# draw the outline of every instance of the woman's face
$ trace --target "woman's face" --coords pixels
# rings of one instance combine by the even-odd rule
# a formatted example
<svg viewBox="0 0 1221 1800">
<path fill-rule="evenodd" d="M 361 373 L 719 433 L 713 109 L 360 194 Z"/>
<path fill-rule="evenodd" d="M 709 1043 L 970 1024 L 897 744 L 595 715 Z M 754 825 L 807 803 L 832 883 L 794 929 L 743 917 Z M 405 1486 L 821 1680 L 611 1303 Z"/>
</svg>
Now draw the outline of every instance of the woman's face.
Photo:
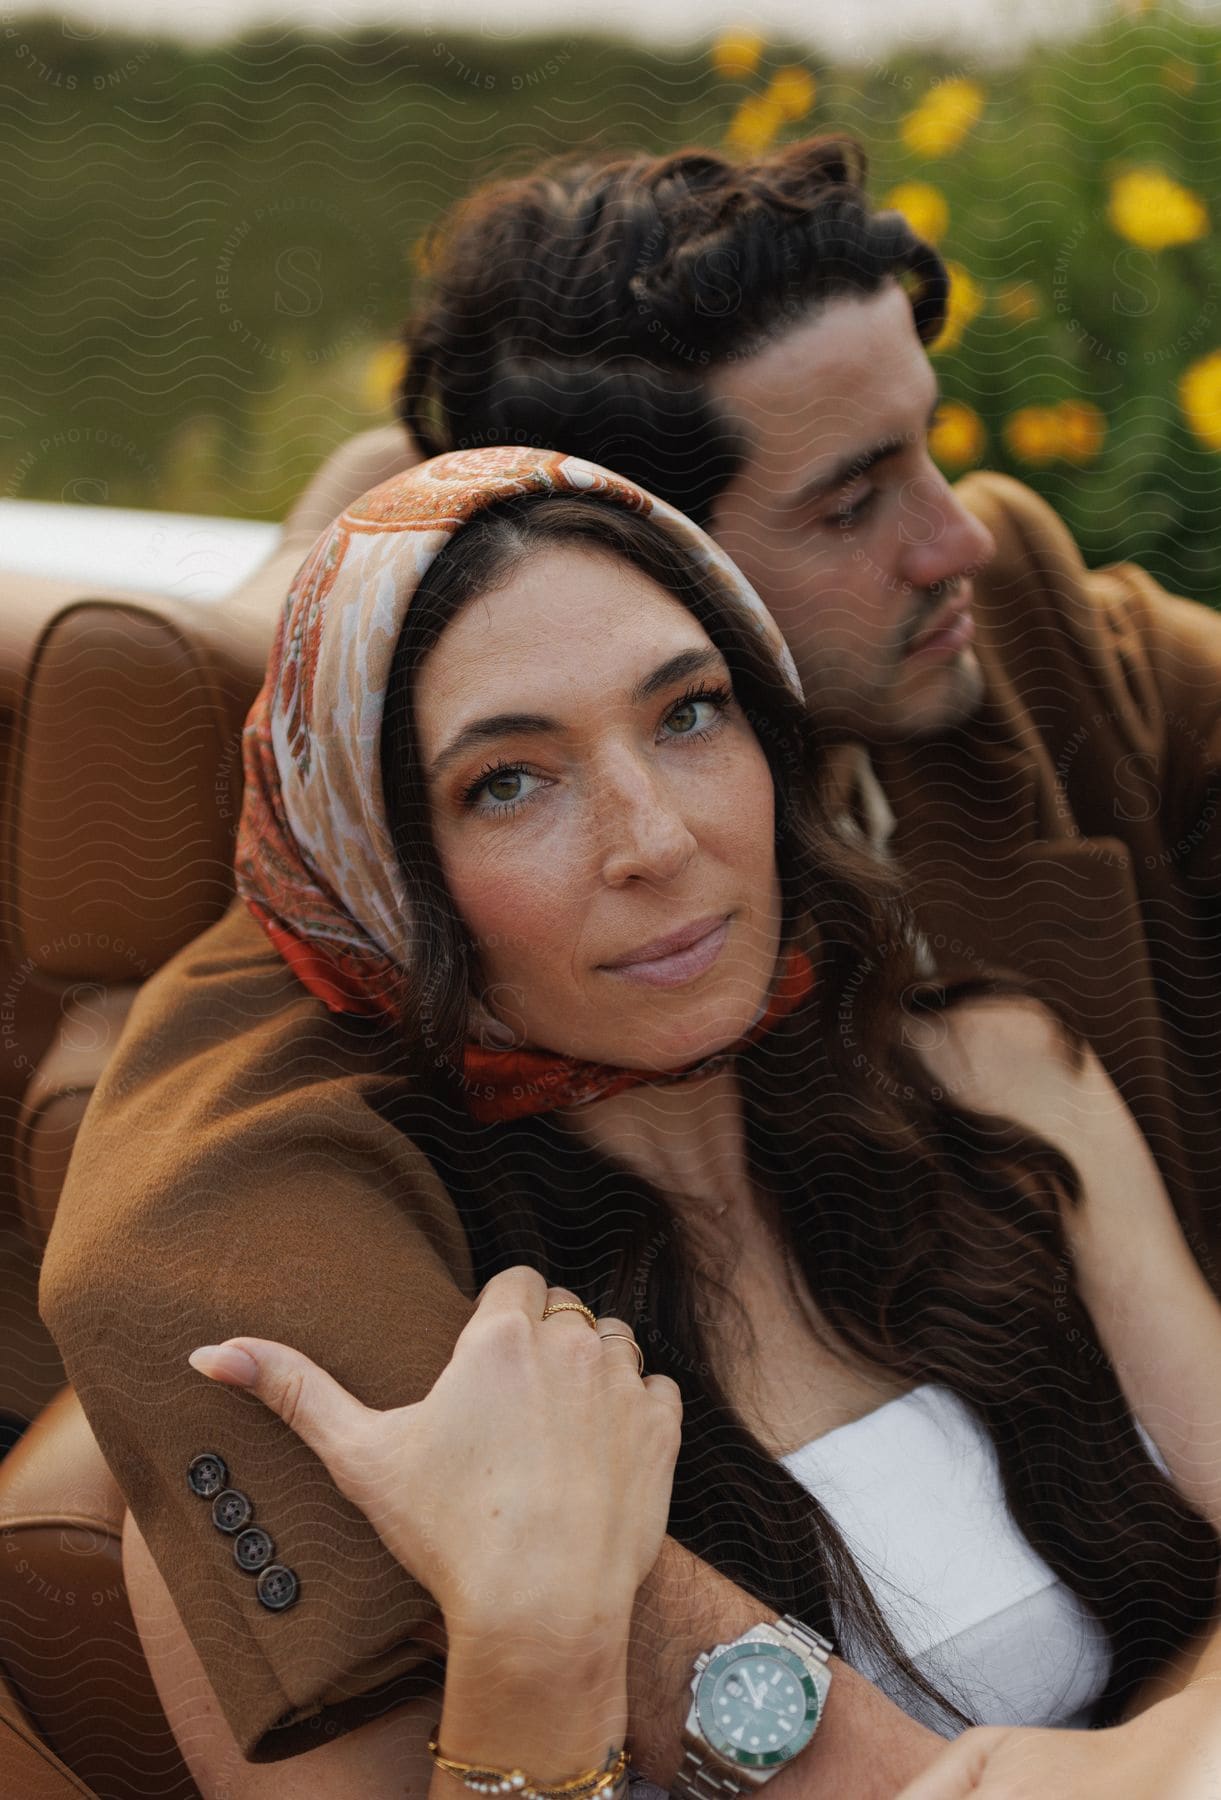
<svg viewBox="0 0 1221 1800">
<path fill-rule="evenodd" d="M 767 999 L 780 946 L 781 906 L 773 843 L 774 784 L 763 752 L 732 697 L 728 667 L 694 616 L 636 568 L 604 552 L 562 544 L 532 555 L 505 585 L 465 606 L 420 665 L 415 696 L 416 723 L 434 836 L 451 895 L 477 951 L 487 1007 L 528 1044 L 585 1059 L 644 1069 L 675 1068 L 725 1046 L 751 1027 Z"/>
</svg>

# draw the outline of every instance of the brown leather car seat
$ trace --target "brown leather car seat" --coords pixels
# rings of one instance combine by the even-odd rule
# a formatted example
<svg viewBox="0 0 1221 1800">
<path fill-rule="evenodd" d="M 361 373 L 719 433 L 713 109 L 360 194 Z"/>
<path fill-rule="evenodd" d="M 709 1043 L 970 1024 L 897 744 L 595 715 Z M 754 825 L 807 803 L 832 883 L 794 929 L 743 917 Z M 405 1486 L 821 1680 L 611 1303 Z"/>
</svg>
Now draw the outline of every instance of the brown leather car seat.
<svg viewBox="0 0 1221 1800">
<path fill-rule="evenodd" d="M 217 917 L 231 899 L 232 842 L 241 800 L 240 736 L 291 577 L 317 534 L 349 500 L 416 459 L 393 426 L 344 444 L 314 478 L 289 517 L 276 552 L 238 593 L 220 602 L 188 603 L 148 596 L 83 594 L 79 587 L 0 572 L 0 744 L 5 852 L 0 961 L 21 972 L 19 1005 L 0 1008 L 10 1095 L 10 1130 L 0 1111 L 0 1208 L 16 1214 L 37 1257 L 45 1245 L 77 1127 L 141 982 Z M 98 1800 L 190 1800 L 197 1794 L 160 1707 L 126 1600 L 119 1549 L 125 1504 L 72 1389 L 65 1385 L 0 1463 L 0 1680 L 7 1680 L 30 1737 L 63 1762 Z M 42 1793 L 8 1781 L 0 1732 L 0 1796 Z"/>
<path fill-rule="evenodd" d="M 0 1793 L 15 1800 L 78 1800 L 97 1800 L 97 1796 L 48 1750 L 30 1724 L 11 1687 L 0 1678 Z"/>
<path fill-rule="evenodd" d="M 285 523 L 275 552 L 240 590 L 222 601 L 195 603 L 124 594 L 82 595 L 80 587 L 0 572 L 0 822 L 8 860 L 0 893 L 0 1021 L 0 1223 L 15 1199 L 24 1233 L 42 1255 L 77 1126 L 140 983 L 223 912 L 232 892 L 232 842 L 241 800 L 240 730 L 263 675 L 268 648 L 290 580 L 316 536 L 350 500 L 418 459 L 398 425 L 363 434 L 341 446 L 314 476 Z"/>
<path fill-rule="evenodd" d="M 0 876 L 0 1230 L 17 1221 L 41 1254 L 79 1119 L 140 982 L 223 909 L 232 886 L 228 858 L 241 792 L 239 736 L 288 584 L 312 542 L 346 502 L 419 459 L 398 425 L 364 433 L 340 447 L 314 476 L 288 516 L 275 551 L 242 588 L 221 602 L 181 603 L 0 571 L 0 835 L 6 866 Z M 210 793 L 190 760 L 193 748 L 215 759 Z M 160 784 L 139 756 L 156 739 Z M 159 849 L 151 860 L 132 838 L 152 830 Z M 187 706 L 176 739 L 170 713 L 180 699 Z M 225 711 L 225 744 L 215 738 L 217 704 Z M 123 710 L 129 700 L 139 715 L 130 730 Z M 178 811 L 172 783 L 186 782 Z"/>
<path fill-rule="evenodd" d="M 38 1263 L 24 1236 L 17 1198 L 13 1151 L 16 1125 L 29 1082 L 58 1030 L 61 997 L 54 983 L 44 982 L 14 940 L 9 885 L 0 882 L 0 1295 L 0 1409 L 7 1439 L 44 1406 L 64 1382 L 63 1366 L 55 1346 L 36 1318 Z M 0 808 L 10 791 L 8 782 L 26 678 L 35 647 L 49 621 L 80 592 L 72 584 L 0 575 Z M 0 841 L 7 845 L 10 834 L 0 814 Z"/>
<path fill-rule="evenodd" d="M 198 1800 L 198 1794 L 161 1707 L 126 1598 L 119 1550 L 125 1505 L 71 1387 L 67 1385 L 28 1429 L 0 1468 L 0 1638 L 5 1676 L 34 1737 L 99 1800 Z M 26 1789 L 0 1781 L 0 1793 L 19 1795 Z"/>
<path fill-rule="evenodd" d="M 80 1118 L 142 980 L 216 918 L 231 898 L 232 837 L 240 804 L 240 731 L 266 662 L 276 609 L 176 603 L 158 597 L 74 597 L 47 616 L 29 660 L 9 772 L 7 887 L 12 953 L 56 1000 L 53 1031 L 21 1097 L 12 1146 L 16 1199 L 25 1233 L 41 1255 Z M 103 1800 L 188 1799 L 196 1792 L 160 1707 L 126 1600 L 119 1549 L 125 1505 L 70 1386 L 62 1388 L 0 1465 L 0 1667 L 42 1741 Z"/>
</svg>

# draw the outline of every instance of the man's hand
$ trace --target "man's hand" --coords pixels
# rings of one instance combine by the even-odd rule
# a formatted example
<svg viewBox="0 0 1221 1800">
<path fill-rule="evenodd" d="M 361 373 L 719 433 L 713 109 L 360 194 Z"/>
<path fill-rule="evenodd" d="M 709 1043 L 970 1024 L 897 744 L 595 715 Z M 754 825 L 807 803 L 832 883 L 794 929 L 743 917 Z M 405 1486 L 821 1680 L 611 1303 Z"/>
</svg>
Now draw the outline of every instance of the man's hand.
<svg viewBox="0 0 1221 1800">
<path fill-rule="evenodd" d="M 1032 1800 L 1189 1800 L 1214 1800 L 1221 1791 L 1221 1689 L 1194 1689 L 1161 1703 L 1124 1725 L 1090 1732 L 1002 1727 L 978 1727 L 962 1734 L 919 1776 L 902 1789 L 896 1800 Z"/>
</svg>

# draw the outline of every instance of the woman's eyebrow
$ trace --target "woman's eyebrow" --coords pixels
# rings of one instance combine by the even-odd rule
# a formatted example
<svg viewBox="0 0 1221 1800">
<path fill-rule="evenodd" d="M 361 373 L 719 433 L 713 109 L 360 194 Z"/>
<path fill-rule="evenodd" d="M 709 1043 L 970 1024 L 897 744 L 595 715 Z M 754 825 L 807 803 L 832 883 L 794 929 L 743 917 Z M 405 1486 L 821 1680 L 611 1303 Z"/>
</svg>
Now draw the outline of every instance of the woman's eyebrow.
<svg viewBox="0 0 1221 1800">
<path fill-rule="evenodd" d="M 502 736 L 541 735 L 564 730 L 562 723 L 549 716 L 522 712 L 504 712 L 477 719 L 465 725 L 435 757 L 429 772 L 436 778 L 473 748 Z M 649 699 L 678 680 L 715 670 L 727 674 L 723 656 L 713 645 L 679 652 L 654 669 L 634 686 L 629 698 L 634 705 Z"/>
</svg>

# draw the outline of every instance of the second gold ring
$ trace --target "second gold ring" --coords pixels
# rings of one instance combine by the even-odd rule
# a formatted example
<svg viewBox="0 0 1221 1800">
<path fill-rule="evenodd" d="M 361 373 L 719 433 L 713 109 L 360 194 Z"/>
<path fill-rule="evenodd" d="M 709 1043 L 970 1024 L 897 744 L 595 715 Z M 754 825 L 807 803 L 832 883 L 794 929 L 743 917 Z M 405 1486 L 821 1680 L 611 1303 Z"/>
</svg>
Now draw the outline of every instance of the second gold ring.
<svg viewBox="0 0 1221 1800">
<path fill-rule="evenodd" d="M 584 1315 L 593 1329 L 597 1331 L 596 1315 L 586 1306 L 576 1300 L 549 1304 L 541 1316 L 542 1320 L 557 1312 L 564 1310 L 574 1310 Z M 644 1375 L 644 1361 L 643 1354 L 634 1336 L 627 1333 L 613 1332 L 598 1334 L 605 1339 L 614 1338 L 622 1338 L 631 1343 L 636 1354 L 638 1366 L 638 1373 L 642 1379 Z"/>
<path fill-rule="evenodd" d="M 643 1379 L 644 1373 L 644 1361 L 643 1354 L 635 1338 L 626 1333 L 613 1332 L 600 1334 L 604 1341 L 611 1338 L 622 1338 L 631 1343 L 636 1354 L 638 1366 L 638 1373 Z"/>
</svg>

